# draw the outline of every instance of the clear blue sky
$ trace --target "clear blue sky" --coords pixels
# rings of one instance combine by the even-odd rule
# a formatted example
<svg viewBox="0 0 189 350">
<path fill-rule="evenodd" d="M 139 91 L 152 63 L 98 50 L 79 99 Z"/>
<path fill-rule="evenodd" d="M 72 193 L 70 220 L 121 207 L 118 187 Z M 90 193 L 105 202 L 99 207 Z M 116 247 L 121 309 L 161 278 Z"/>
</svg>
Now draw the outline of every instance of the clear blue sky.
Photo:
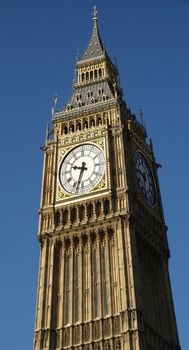
<svg viewBox="0 0 189 350">
<path fill-rule="evenodd" d="M 59 109 L 65 103 L 71 93 L 77 49 L 82 53 L 88 42 L 92 27 L 91 14 L 94 3 L 89 0 L 72 1 L 54 0 L 0 0 L 0 87 L 1 149 L 1 239 L 0 272 L 1 285 L 0 298 L 0 315 L 1 349 L 28 350 L 32 349 L 39 248 L 37 240 L 37 211 L 39 204 L 43 156 L 39 148 L 44 142 L 46 124 L 50 120 L 53 97 L 56 93 L 60 96 Z M 116 55 L 126 102 L 136 115 L 141 107 L 145 113 L 144 118 L 149 136 L 153 139 L 157 162 L 162 164 L 159 174 L 166 220 L 169 227 L 168 235 L 171 252 L 170 269 L 173 293 L 181 346 L 183 350 L 189 350 L 188 319 L 189 312 L 188 249 L 189 245 L 188 218 L 188 199 L 189 159 L 188 155 L 189 105 L 189 0 L 96 0 L 99 17 L 99 27 L 108 52 L 112 58 Z"/>
</svg>

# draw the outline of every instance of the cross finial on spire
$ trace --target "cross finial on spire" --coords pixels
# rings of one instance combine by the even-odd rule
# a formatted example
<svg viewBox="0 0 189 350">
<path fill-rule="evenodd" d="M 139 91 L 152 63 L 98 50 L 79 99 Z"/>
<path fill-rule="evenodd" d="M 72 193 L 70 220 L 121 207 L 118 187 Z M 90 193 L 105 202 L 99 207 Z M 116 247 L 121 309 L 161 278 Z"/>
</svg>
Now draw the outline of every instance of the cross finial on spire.
<svg viewBox="0 0 189 350">
<path fill-rule="evenodd" d="M 93 12 L 93 20 L 96 21 L 98 20 L 97 13 L 96 5 L 95 7 L 94 5 Z"/>
<path fill-rule="evenodd" d="M 56 109 L 58 101 L 58 97 L 56 94 L 54 97 L 54 102 L 53 100 L 54 103 L 52 109 L 52 115 L 55 115 L 53 114 L 58 111 Z"/>
<path fill-rule="evenodd" d="M 143 126 L 143 118 L 144 114 L 142 110 L 143 109 L 139 109 L 139 114 L 141 118 L 141 123 Z"/>
</svg>

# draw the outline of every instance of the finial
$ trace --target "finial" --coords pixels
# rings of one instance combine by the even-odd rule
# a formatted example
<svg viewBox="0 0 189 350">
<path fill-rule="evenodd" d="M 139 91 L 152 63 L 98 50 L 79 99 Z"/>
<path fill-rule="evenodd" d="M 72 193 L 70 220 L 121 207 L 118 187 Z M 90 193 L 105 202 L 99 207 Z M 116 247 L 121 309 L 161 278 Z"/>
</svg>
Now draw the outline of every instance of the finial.
<svg viewBox="0 0 189 350">
<path fill-rule="evenodd" d="M 94 6 L 93 11 L 93 20 L 96 21 L 98 20 L 97 13 L 96 6 Z"/>
<path fill-rule="evenodd" d="M 150 139 L 150 146 L 153 152 L 153 143 L 151 137 Z"/>
<path fill-rule="evenodd" d="M 76 55 L 76 61 L 78 61 L 80 56 L 80 52 L 78 47 Z"/>
<path fill-rule="evenodd" d="M 144 127 L 143 121 L 143 118 L 144 114 L 141 108 L 139 111 L 139 114 L 141 118 L 141 123 Z"/>
<path fill-rule="evenodd" d="M 47 123 L 46 132 L 46 141 L 48 141 L 49 137 L 49 123 Z"/>
<path fill-rule="evenodd" d="M 52 108 L 52 114 L 53 116 L 55 112 L 57 112 L 56 108 L 57 106 L 58 98 L 57 93 L 54 97 L 54 104 Z"/>
</svg>

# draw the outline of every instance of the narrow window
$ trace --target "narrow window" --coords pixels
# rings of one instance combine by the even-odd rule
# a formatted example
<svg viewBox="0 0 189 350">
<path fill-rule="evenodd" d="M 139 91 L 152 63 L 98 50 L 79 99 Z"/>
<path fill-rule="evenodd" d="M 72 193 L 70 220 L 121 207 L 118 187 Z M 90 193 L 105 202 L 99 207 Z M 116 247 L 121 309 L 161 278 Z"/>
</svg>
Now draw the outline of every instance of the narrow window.
<svg viewBox="0 0 189 350">
<path fill-rule="evenodd" d="M 68 133 L 68 127 L 65 125 L 63 129 L 63 133 L 66 134 Z"/>
<path fill-rule="evenodd" d="M 81 122 L 77 122 L 77 130 L 81 130 Z"/>
<path fill-rule="evenodd" d="M 93 71 L 91 71 L 90 74 L 90 80 L 93 80 Z"/>
</svg>

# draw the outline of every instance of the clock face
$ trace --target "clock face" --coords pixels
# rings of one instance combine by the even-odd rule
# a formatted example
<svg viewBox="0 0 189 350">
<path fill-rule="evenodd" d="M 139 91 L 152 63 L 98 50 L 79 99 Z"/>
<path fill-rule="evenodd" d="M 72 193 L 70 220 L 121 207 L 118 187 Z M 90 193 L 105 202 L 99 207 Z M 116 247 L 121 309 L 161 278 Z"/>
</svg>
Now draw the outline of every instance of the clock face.
<svg viewBox="0 0 189 350">
<path fill-rule="evenodd" d="M 68 193 L 75 194 L 83 194 L 89 192 L 98 184 L 102 177 L 104 173 L 105 167 L 105 158 L 103 152 L 100 148 L 93 144 L 84 144 L 74 148 L 67 154 L 62 163 L 60 169 L 59 175 L 62 186 Z"/>
<path fill-rule="evenodd" d="M 135 161 L 136 169 L 137 181 L 141 191 L 147 203 L 152 207 L 155 203 L 156 196 L 155 191 L 155 186 L 153 178 L 152 173 L 149 166 L 147 161 L 140 151 L 135 152 Z"/>
</svg>

